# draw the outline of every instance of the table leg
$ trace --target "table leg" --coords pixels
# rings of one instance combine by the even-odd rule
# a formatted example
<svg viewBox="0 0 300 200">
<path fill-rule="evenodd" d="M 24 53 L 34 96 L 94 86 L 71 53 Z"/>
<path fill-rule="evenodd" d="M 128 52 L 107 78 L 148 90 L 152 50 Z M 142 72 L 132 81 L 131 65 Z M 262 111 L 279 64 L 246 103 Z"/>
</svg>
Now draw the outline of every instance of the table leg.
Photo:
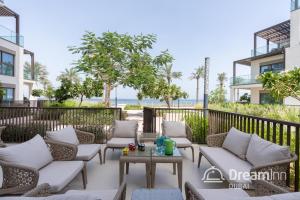
<svg viewBox="0 0 300 200">
<path fill-rule="evenodd" d="M 151 188 L 151 164 L 149 163 L 145 163 L 146 167 L 146 176 L 147 188 Z"/>
<path fill-rule="evenodd" d="M 182 192 L 182 161 L 179 161 L 177 164 L 177 168 L 178 178 L 178 182 L 179 188 Z"/>
<path fill-rule="evenodd" d="M 129 174 L 129 162 L 126 162 L 126 174 Z"/>
<path fill-rule="evenodd" d="M 151 167 L 151 188 L 154 188 L 155 186 L 155 181 L 156 167 L 156 163 L 154 162 L 152 162 Z"/>
<path fill-rule="evenodd" d="M 124 167 L 125 163 L 123 161 L 119 161 L 119 184 L 121 185 L 123 181 L 124 177 Z"/>
<path fill-rule="evenodd" d="M 176 175 L 176 163 L 173 163 L 173 175 Z"/>
</svg>

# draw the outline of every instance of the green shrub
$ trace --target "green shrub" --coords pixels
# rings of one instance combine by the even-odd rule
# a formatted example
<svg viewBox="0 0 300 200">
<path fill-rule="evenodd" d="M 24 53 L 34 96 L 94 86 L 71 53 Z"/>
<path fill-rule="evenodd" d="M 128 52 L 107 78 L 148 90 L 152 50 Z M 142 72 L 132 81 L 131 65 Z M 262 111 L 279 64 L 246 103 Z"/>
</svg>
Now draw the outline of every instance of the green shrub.
<svg viewBox="0 0 300 200">
<path fill-rule="evenodd" d="M 142 110 L 143 108 L 143 106 L 139 105 L 131 105 L 127 104 L 124 108 L 124 110 Z"/>
<path fill-rule="evenodd" d="M 189 125 L 192 130 L 193 134 L 193 142 L 195 142 L 199 144 L 204 144 L 206 143 L 206 139 L 208 128 L 208 123 L 207 119 L 202 116 L 198 114 L 188 114 L 190 115 L 185 115 L 184 118 L 185 122 Z"/>
</svg>

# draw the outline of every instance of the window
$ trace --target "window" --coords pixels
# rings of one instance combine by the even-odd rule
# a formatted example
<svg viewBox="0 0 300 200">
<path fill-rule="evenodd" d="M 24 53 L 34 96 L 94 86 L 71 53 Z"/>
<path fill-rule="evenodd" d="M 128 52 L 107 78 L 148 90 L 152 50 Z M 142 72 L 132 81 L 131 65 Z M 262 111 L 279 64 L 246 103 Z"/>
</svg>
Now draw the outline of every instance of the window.
<svg viewBox="0 0 300 200">
<path fill-rule="evenodd" d="M 281 100 L 277 100 L 268 93 L 260 93 L 260 104 L 281 104 L 284 102 Z"/>
<path fill-rule="evenodd" d="M 13 101 L 14 99 L 14 88 L 3 88 L 4 94 L 2 98 L 3 101 Z"/>
<path fill-rule="evenodd" d="M 14 55 L 12 54 L 1 51 L 0 52 L 0 74 L 10 76 L 14 76 Z"/>
<path fill-rule="evenodd" d="M 271 72 L 269 71 L 274 72 L 280 72 L 284 70 L 284 63 L 275 63 L 271 64 L 265 65 L 260 66 L 260 73 Z"/>
</svg>

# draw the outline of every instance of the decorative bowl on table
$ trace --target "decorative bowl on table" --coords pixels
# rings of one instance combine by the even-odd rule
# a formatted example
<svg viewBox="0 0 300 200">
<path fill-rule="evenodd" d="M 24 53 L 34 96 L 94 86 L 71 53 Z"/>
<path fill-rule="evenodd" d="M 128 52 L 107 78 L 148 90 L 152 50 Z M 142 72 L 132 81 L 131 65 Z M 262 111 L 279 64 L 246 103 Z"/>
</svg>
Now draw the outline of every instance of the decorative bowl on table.
<svg viewBox="0 0 300 200">
<path fill-rule="evenodd" d="M 145 144 L 141 143 L 142 144 L 138 144 L 138 150 L 141 151 L 145 151 Z"/>
<path fill-rule="evenodd" d="M 136 145 L 132 143 L 128 145 L 129 150 L 131 151 L 135 151 L 136 149 Z"/>
</svg>

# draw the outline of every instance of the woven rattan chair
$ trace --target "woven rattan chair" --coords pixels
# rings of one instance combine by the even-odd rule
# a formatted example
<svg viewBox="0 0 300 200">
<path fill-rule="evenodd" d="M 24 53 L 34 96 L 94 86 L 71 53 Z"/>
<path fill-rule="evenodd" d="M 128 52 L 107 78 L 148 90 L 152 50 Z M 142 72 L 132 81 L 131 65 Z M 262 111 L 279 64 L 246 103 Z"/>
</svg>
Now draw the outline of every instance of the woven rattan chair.
<svg viewBox="0 0 300 200">
<path fill-rule="evenodd" d="M 2 140 L 1 138 L 2 134 L 2 133 L 6 127 L 7 126 L 0 126 L 0 149 L 2 147 L 6 147 L 6 146 Z"/>
</svg>

